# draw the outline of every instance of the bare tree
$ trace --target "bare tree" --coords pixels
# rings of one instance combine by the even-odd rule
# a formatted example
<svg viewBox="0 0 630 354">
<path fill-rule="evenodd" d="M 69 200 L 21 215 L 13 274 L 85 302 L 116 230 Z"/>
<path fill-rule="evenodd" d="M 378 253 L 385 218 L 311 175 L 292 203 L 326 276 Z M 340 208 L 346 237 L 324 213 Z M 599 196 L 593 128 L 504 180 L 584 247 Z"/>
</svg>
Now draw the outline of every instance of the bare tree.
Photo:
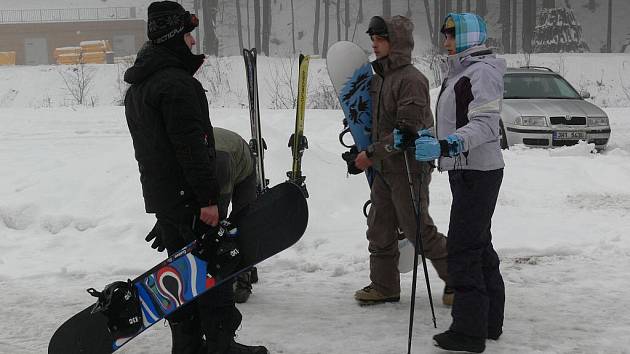
<svg viewBox="0 0 630 354">
<path fill-rule="evenodd" d="M 119 59 L 116 64 L 117 72 L 117 82 L 118 96 L 113 103 L 120 106 L 123 106 L 127 90 L 129 87 L 131 85 L 124 81 L 124 74 L 129 68 L 133 66 L 135 60 L 130 56 Z"/>
<path fill-rule="evenodd" d="M 522 7 L 523 11 L 522 16 L 522 42 L 523 40 L 522 47 L 523 51 L 527 53 L 531 53 L 532 49 L 532 38 L 534 30 L 536 23 L 536 1 L 528 1 L 524 0 L 522 3 Z"/>
<path fill-rule="evenodd" d="M 248 48 L 251 48 L 251 39 L 250 16 L 250 5 L 249 7 L 250 0 L 246 0 L 247 4 L 247 30 L 248 44 Z"/>
<path fill-rule="evenodd" d="M 341 19 L 340 10 L 341 12 L 340 5 L 341 1 L 340 0 L 336 0 L 336 11 L 337 31 L 337 41 L 341 41 Z"/>
<path fill-rule="evenodd" d="M 476 5 L 476 14 L 484 18 L 487 14 L 488 13 L 487 8 L 487 1 L 485 0 L 477 0 Z"/>
<path fill-rule="evenodd" d="M 260 0 L 254 0 L 254 30 L 255 48 L 260 49 L 261 49 L 261 11 Z"/>
<path fill-rule="evenodd" d="M 446 11 L 447 7 L 446 2 L 447 4 L 447 0 L 440 0 L 439 3 L 439 15 L 440 21 L 437 22 L 436 25 L 441 26 L 442 23 L 441 23 L 446 16 Z"/>
<path fill-rule="evenodd" d="M 435 34 L 431 18 L 431 14 L 429 0 L 423 0 L 424 4 L 427 21 L 431 43 L 436 43 L 435 36 Z"/>
<path fill-rule="evenodd" d="M 390 17 L 391 15 L 391 0 L 382 0 L 382 15 L 386 17 Z"/>
<path fill-rule="evenodd" d="M 434 13 L 433 11 L 434 17 L 434 28 L 433 32 L 435 35 L 433 38 L 435 48 L 439 48 L 439 36 L 442 18 L 439 17 L 441 16 L 440 9 L 440 0 L 434 0 Z"/>
<path fill-rule="evenodd" d="M 240 0 L 236 0 L 235 2 L 237 17 L 237 30 L 239 46 L 239 53 L 243 51 L 244 46 L 243 43 L 242 24 L 242 20 L 240 4 Z"/>
<path fill-rule="evenodd" d="M 291 3 L 291 17 L 292 37 L 292 54 L 294 55 L 296 54 L 295 35 L 295 25 L 294 6 L 294 2 L 295 1 L 291 0 L 290 5 Z"/>
<path fill-rule="evenodd" d="M 263 9 L 262 36 L 262 52 L 268 56 L 270 55 L 269 47 L 271 27 L 272 18 L 271 13 L 271 0 L 263 0 L 263 6 L 262 11 Z"/>
<path fill-rule="evenodd" d="M 345 27 L 345 40 L 347 41 L 349 37 L 350 17 L 350 0 L 345 0 L 344 7 L 345 19 L 344 23 Z M 342 0 L 337 0 L 340 1 Z"/>
<path fill-rule="evenodd" d="M 510 52 L 512 53 L 516 53 L 517 49 L 517 24 L 518 20 L 517 11 L 517 0 L 513 0 L 512 6 L 511 7 L 512 13 L 511 17 L 512 21 L 511 45 L 511 49 Z"/>
<path fill-rule="evenodd" d="M 291 58 L 284 58 L 280 59 L 280 65 L 273 65 L 269 68 L 272 72 L 271 79 L 266 81 L 266 83 L 271 100 L 271 109 L 295 109 L 297 104 L 296 100 L 297 94 L 297 70 L 295 70 L 297 61 L 295 57 Z"/>
<path fill-rule="evenodd" d="M 320 15 L 320 10 L 321 0 L 315 0 L 315 20 L 314 24 L 313 41 L 313 51 L 315 55 L 319 54 L 319 37 Z"/>
<path fill-rule="evenodd" d="M 323 0 L 324 2 L 324 35 L 322 53 L 322 57 L 326 58 L 328 47 L 329 39 L 330 17 L 330 1 L 332 0 Z"/>
<path fill-rule="evenodd" d="M 78 64 L 68 67 L 64 67 L 58 71 L 64 82 L 67 91 L 77 103 L 77 104 L 82 105 L 87 103 L 88 94 L 91 88 L 94 75 L 94 71 L 92 67 L 87 67 L 81 55 L 80 54 Z"/>
<path fill-rule="evenodd" d="M 207 91 L 207 94 L 210 101 L 212 103 L 219 99 L 227 97 L 232 91 L 229 79 L 231 69 L 231 65 L 229 59 L 225 57 L 208 56 L 203 64 L 198 71 L 196 75 L 202 82 L 204 87 Z"/>
<path fill-rule="evenodd" d="M 363 0 L 359 0 L 359 7 L 357 17 L 357 23 L 363 23 L 364 19 L 363 8 Z"/>
<path fill-rule="evenodd" d="M 218 11 L 218 0 L 204 0 L 202 8 L 203 17 L 204 35 L 203 39 L 204 47 L 204 52 L 208 54 L 218 56 L 219 52 L 219 43 L 218 38 L 216 32 L 216 18 Z"/>
<path fill-rule="evenodd" d="M 607 37 L 606 45 L 607 51 L 608 53 L 612 53 L 612 0 L 608 0 L 608 6 Z"/>
<path fill-rule="evenodd" d="M 500 15 L 499 22 L 502 28 L 501 37 L 503 49 L 503 53 L 509 53 L 511 50 L 510 36 L 511 34 L 511 0 L 506 1 L 500 1 Z"/>
</svg>

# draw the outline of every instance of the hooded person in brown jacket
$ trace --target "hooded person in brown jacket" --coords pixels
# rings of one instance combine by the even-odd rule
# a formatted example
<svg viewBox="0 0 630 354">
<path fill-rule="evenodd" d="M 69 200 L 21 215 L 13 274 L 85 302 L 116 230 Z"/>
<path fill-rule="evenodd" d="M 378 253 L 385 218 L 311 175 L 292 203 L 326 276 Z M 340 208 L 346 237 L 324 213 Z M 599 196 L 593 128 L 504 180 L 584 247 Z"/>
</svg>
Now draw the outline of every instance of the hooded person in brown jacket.
<svg viewBox="0 0 630 354">
<path fill-rule="evenodd" d="M 370 262 L 370 284 L 355 293 L 355 299 L 362 303 L 397 302 L 400 297 L 400 276 L 397 267 L 399 257 L 397 229 L 401 229 L 404 235 L 414 243 L 417 226 L 403 152 L 394 148 L 393 129 L 403 124 L 415 131 L 432 127 L 434 123 L 430 107 L 429 87 L 427 78 L 411 64 L 411 53 L 414 45 L 412 33 L 414 24 L 402 15 L 386 19 L 376 16 L 371 19 L 368 31 L 376 58 L 372 64 L 375 72 L 370 89 L 372 104 L 372 144 L 357 156 L 354 165 L 363 170 L 372 167 L 375 171 L 375 176 L 371 189 L 371 207 L 368 217 L 367 238 L 369 242 Z M 428 211 L 429 203 L 429 187 L 433 166 L 410 158 L 408 162 L 415 195 L 420 195 L 420 231 L 426 258 L 431 260 L 440 278 L 447 282 L 447 262 L 446 237 L 438 231 Z M 452 300 L 449 289 L 445 287 L 444 303 L 449 305 Z"/>
</svg>

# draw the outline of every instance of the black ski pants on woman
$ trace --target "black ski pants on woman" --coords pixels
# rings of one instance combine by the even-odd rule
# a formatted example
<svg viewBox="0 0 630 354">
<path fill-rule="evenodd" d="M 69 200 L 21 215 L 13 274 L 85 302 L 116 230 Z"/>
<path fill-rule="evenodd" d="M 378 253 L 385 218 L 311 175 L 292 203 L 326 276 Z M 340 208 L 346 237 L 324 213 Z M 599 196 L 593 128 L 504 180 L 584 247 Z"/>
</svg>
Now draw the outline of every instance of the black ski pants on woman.
<svg viewBox="0 0 630 354">
<path fill-rule="evenodd" d="M 453 321 L 450 328 L 453 332 L 475 337 L 498 337 L 502 331 L 505 296 L 504 284 L 499 269 L 499 258 L 492 245 L 491 223 L 503 175 L 503 169 L 487 171 L 467 170 L 449 171 L 449 179 L 452 195 L 452 202 L 447 242 L 448 258 L 448 273 L 449 285 L 454 291 L 454 302 L 452 308 Z"/>
</svg>

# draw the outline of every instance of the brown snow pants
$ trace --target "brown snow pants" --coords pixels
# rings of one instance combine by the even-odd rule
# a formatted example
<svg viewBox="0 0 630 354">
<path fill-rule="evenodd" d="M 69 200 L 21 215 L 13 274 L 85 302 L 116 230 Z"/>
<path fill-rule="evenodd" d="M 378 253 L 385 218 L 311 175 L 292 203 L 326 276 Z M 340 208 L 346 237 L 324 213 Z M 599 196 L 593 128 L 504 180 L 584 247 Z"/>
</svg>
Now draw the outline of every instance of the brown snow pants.
<svg viewBox="0 0 630 354">
<path fill-rule="evenodd" d="M 403 173 L 376 173 L 371 188 L 371 199 L 372 203 L 368 216 L 368 222 L 367 238 L 369 242 L 370 262 L 370 278 L 377 291 L 387 295 L 400 294 L 400 275 L 397 267 L 399 258 L 397 228 L 400 228 L 406 237 L 415 244 L 416 224 L 415 213 L 410 193 L 409 183 L 407 175 Z M 428 211 L 429 203 L 429 185 L 433 168 L 427 164 L 422 164 L 422 174 L 412 174 L 415 199 L 420 188 L 421 237 L 426 258 L 430 259 L 440 278 L 446 282 L 447 276 L 447 260 L 446 237 L 438 231 Z"/>
</svg>

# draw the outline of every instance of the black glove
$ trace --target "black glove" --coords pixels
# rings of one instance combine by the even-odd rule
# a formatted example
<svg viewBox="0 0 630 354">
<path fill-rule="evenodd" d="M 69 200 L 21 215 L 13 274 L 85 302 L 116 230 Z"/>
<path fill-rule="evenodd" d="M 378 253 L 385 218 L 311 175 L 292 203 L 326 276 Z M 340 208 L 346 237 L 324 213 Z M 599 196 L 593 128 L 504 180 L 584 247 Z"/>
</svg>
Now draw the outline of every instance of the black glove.
<svg viewBox="0 0 630 354">
<path fill-rule="evenodd" d="M 156 222 L 156 223 L 152 229 L 145 238 L 145 241 L 150 242 L 153 240 L 153 242 L 150 246 L 154 249 L 157 249 L 158 252 L 162 252 L 166 249 L 162 242 L 160 234 L 161 234 L 160 230 L 159 223 Z"/>
<path fill-rule="evenodd" d="M 419 137 L 418 133 L 415 131 L 415 127 L 406 123 L 405 121 L 399 121 L 396 125 L 396 127 L 393 132 L 394 138 L 394 148 L 397 150 L 404 150 L 410 147 L 415 144 L 415 140 Z"/>
<path fill-rule="evenodd" d="M 354 146 L 352 146 L 350 150 L 343 153 L 342 154 L 342 158 L 347 164 L 347 172 L 350 174 L 355 175 L 364 172 L 364 171 L 357 168 L 355 164 L 355 160 L 357 156 L 359 153 L 357 148 L 355 144 Z"/>
</svg>

